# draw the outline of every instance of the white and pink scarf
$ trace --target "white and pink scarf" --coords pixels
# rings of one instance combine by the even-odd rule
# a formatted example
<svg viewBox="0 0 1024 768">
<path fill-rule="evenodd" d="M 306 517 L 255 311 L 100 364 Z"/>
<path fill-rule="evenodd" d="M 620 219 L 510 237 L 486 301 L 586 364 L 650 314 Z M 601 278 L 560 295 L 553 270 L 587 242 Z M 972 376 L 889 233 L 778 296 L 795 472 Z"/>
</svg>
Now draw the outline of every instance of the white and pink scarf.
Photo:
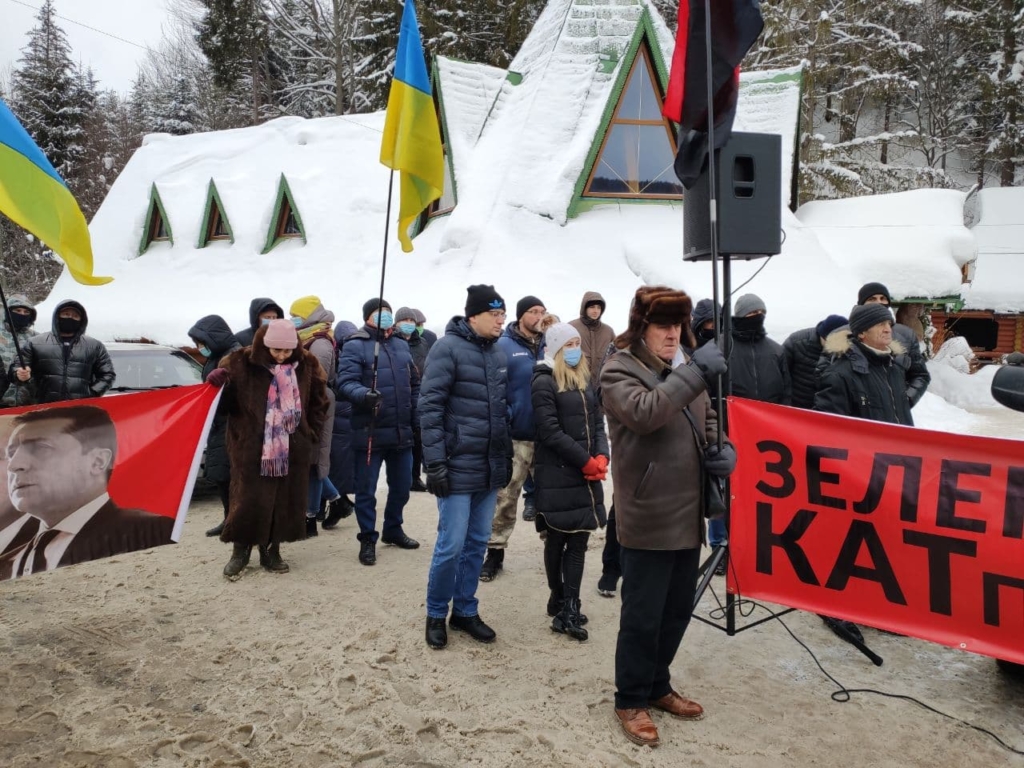
<svg viewBox="0 0 1024 768">
<path fill-rule="evenodd" d="M 289 471 L 289 436 L 295 432 L 301 420 L 301 400 L 295 372 L 298 363 L 273 365 L 269 367 L 272 377 L 268 393 L 261 461 L 261 476 L 280 477 L 287 476 Z"/>
</svg>

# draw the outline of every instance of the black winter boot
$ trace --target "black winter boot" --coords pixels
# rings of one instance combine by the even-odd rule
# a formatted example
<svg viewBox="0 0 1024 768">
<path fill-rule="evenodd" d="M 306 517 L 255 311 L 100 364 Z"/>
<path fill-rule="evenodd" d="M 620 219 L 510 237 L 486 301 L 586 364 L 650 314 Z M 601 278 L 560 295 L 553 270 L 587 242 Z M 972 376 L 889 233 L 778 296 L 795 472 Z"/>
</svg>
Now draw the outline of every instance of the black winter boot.
<svg viewBox="0 0 1024 768">
<path fill-rule="evenodd" d="M 481 569 L 479 580 L 485 582 L 489 582 L 496 578 L 498 571 L 503 570 L 504 549 L 498 549 L 488 548 L 486 557 Z"/>
<path fill-rule="evenodd" d="M 233 551 L 230 559 L 223 569 L 223 574 L 229 579 L 233 581 L 241 577 L 242 572 L 248 564 L 251 553 L 251 546 L 235 543 L 233 546 Z"/>
<path fill-rule="evenodd" d="M 208 537 L 219 537 L 223 531 L 225 525 L 226 519 L 218 524 L 212 528 L 207 530 L 204 534 Z"/>
<path fill-rule="evenodd" d="M 559 591 L 552 590 L 547 605 L 547 614 L 551 617 L 555 617 L 562 611 L 564 599 Z M 579 624 L 586 625 L 589 620 L 585 614 L 579 613 Z"/>
<path fill-rule="evenodd" d="M 267 570 L 274 573 L 285 573 L 289 572 L 290 568 L 282 559 L 280 553 L 280 547 L 279 543 L 273 543 L 266 550 L 266 557 L 264 560 L 264 553 L 261 547 L 261 565 Z"/>
<path fill-rule="evenodd" d="M 551 627 L 553 631 L 569 636 L 581 642 L 588 640 L 588 631 L 584 629 L 580 620 L 580 601 L 575 598 L 568 598 L 563 601 L 563 609 L 553 620 Z"/>
</svg>

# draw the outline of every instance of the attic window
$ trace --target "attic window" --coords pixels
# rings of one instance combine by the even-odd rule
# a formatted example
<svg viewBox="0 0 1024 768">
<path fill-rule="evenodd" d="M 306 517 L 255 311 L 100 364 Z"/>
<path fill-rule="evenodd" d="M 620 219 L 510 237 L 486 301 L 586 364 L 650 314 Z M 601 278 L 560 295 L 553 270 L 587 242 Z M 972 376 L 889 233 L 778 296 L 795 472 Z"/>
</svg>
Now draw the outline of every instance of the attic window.
<svg viewBox="0 0 1024 768">
<path fill-rule="evenodd" d="M 147 212 L 141 241 L 138 251 L 140 255 L 146 252 L 153 242 L 170 242 L 173 246 L 173 235 L 155 182 L 151 187 L 149 206 Z"/>
<path fill-rule="evenodd" d="M 597 197 L 655 199 L 680 199 L 683 189 L 675 176 L 673 168 L 676 146 L 671 124 L 661 114 L 663 99 L 658 86 L 647 45 L 641 44 L 604 137 L 598 156 L 584 191 L 584 196 Z"/>
<path fill-rule="evenodd" d="M 295 204 L 293 196 L 285 176 L 282 174 L 280 181 L 271 227 L 263 253 L 267 253 L 281 241 L 291 239 L 300 239 L 306 242 L 306 237 L 301 217 Z"/>
<path fill-rule="evenodd" d="M 211 179 L 209 185 L 201 236 L 198 247 L 202 248 L 212 241 L 227 241 L 234 242 L 233 233 L 226 215 L 218 192 L 213 180 Z"/>
</svg>

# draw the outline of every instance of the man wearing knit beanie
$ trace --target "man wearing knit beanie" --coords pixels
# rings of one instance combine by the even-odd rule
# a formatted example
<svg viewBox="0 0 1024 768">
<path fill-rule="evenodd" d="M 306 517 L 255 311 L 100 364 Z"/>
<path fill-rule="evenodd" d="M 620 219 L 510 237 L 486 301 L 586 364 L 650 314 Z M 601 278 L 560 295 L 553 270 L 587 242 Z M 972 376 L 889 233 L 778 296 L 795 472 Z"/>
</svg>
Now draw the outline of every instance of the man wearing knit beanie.
<svg viewBox="0 0 1024 768">
<path fill-rule="evenodd" d="M 893 326 L 893 336 L 902 346 L 909 363 L 904 366 L 907 392 L 912 408 L 920 400 L 930 384 L 930 376 L 920 346 L 920 341 L 916 332 L 909 326 L 896 322 Z M 884 284 L 877 282 L 870 282 L 863 285 L 858 292 L 858 305 L 878 304 L 891 309 L 892 300 L 889 290 Z"/>
<path fill-rule="evenodd" d="M 813 408 L 818 379 L 817 368 L 826 338 L 834 331 L 847 325 L 847 318 L 837 315 L 830 315 L 814 326 L 796 331 L 783 342 L 783 349 L 790 376 L 792 391 L 791 406 L 808 409 Z"/>
<path fill-rule="evenodd" d="M 790 405 L 792 395 L 789 371 L 782 346 L 767 336 L 764 326 L 767 312 L 764 301 L 756 294 L 746 294 L 737 299 L 734 306 L 731 334 L 733 342 L 729 360 L 731 395 L 775 404 Z"/>
<path fill-rule="evenodd" d="M 394 321 L 389 302 L 374 298 L 363 304 L 364 326 L 344 341 L 338 363 L 337 392 L 352 405 L 351 432 L 352 448 L 357 458 L 355 465 L 355 511 L 358 524 L 359 562 L 367 566 L 375 565 L 377 540 L 406 550 L 419 548 L 419 543 L 405 534 L 403 513 L 410 496 L 414 438 L 413 433 L 417 424 L 420 377 L 413 363 L 408 342 L 392 332 Z M 381 534 L 376 531 L 377 515 L 376 489 L 382 465 L 386 468 L 388 491 Z"/>
<path fill-rule="evenodd" d="M 473 285 L 467 290 L 466 317 L 454 317 L 431 351 L 422 386 L 419 407 L 428 490 L 436 496 L 439 515 L 438 533 L 428 574 L 425 639 L 428 647 L 438 650 L 447 646 L 446 618 L 451 610 L 450 627 L 486 644 L 494 641 L 496 634 L 480 617 L 476 590 L 489 539 L 498 490 L 505 487 L 512 478 L 513 452 L 506 393 L 508 374 L 508 358 L 495 342 L 501 335 L 505 317 L 505 302 L 491 285 Z"/>
<path fill-rule="evenodd" d="M 535 427 L 532 402 L 532 380 L 534 367 L 543 357 L 542 335 L 539 327 L 545 312 L 543 301 L 529 294 L 516 302 L 517 320 L 506 328 L 497 345 L 506 355 L 508 362 L 507 395 L 511 416 L 511 432 L 514 454 L 511 481 L 498 494 L 487 554 L 480 573 L 480 580 L 486 582 L 492 581 L 503 568 L 504 553 L 516 522 L 519 497 L 533 466 Z M 535 511 L 531 514 L 533 501 L 530 497 L 530 509 L 524 510 L 524 519 L 535 519 Z"/>
</svg>

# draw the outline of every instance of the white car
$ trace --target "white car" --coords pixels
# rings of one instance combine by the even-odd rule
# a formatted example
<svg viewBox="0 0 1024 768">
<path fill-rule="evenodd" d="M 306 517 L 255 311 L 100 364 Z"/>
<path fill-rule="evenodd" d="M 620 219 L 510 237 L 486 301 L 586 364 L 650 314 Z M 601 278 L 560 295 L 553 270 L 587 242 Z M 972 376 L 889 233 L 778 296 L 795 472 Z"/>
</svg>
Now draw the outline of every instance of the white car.
<svg viewBox="0 0 1024 768">
<path fill-rule="evenodd" d="M 108 391 L 108 395 L 192 385 L 202 383 L 202 367 L 186 353 L 176 348 L 150 343 L 122 342 L 104 342 L 114 366 L 116 377 L 113 387 Z"/>
</svg>

